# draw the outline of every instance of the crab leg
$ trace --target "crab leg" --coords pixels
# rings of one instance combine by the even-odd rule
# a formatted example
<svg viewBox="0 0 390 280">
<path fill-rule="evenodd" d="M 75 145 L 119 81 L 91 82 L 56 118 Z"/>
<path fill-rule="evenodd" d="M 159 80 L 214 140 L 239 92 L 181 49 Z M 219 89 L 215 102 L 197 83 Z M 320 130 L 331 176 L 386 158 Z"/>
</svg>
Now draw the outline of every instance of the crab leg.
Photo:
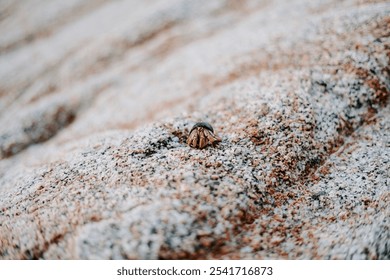
<svg viewBox="0 0 390 280">
<path fill-rule="evenodd" d="M 208 130 L 205 130 L 204 133 L 208 140 L 213 146 L 215 144 L 213 143 L 219 142 L 222 140 L 218 137 L 214 135 L 215 134 Z"/>
</svg>

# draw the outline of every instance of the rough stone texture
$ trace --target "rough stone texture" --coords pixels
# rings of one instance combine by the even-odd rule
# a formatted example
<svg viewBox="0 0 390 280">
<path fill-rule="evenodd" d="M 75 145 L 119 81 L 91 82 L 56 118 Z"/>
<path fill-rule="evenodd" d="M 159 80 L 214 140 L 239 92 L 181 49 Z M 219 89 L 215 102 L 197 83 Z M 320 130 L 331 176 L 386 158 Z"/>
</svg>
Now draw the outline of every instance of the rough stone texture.
<svg viewBox="0 0 390 280">
<path fill-rule="evenodd" d="M 385 1 L 331 0 L 281 1 L 188 1 L 184 0 L 132 1 L 9 1 L 0 2 L 0 198 L 0 258 L 5 259 L 210 259 L 263 258 L 272 259 L 390 259 L 390 110 L 388 105 L 390 85 L 390 4 Z M 218 146 L 199 150 L 189 148 L 185 142 L 192 125 L 198 121 L 208 121 L 223 140 Z"/>
</svg>

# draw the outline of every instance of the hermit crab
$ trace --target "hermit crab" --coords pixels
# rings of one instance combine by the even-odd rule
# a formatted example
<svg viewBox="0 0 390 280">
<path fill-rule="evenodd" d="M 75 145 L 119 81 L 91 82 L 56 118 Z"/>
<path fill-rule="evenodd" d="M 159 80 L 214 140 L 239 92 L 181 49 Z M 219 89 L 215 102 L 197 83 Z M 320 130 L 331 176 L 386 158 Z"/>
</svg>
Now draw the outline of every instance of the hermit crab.
<svg viewBox="0 0 390 280">
<path fill-rule="evenodd" d="M 214 145 L 221 141 L 221 139 L 214 134 L 214 130 L 213 128 L 209 123 L 205 122 L 197 122 L 192 128 L 189 134 L 187 141 L 187 143 L 190 147 L 195 148 L 201 149 L 205 148 L 208 144 Z"/>
</svg>

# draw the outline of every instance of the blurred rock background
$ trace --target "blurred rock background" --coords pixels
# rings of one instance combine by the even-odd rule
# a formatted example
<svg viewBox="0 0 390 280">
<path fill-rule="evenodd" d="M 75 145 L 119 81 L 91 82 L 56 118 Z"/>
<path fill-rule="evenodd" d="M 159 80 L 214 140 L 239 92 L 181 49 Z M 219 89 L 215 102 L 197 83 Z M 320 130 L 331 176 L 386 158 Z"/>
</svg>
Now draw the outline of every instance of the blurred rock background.
<svg viewBox="0 0 390 280">
<path fill-rule="evenodd" d="M 0 1 L 0 256 L 4 259 L 43 258 L 51 259 L 124 258 L 221 258 L 390 259 L 389 160 L 389 113 L 390 5 L 388 1 L 336 0 L 299 1 L 237 0 L 196 1 L 184 0 L 108 1 L 96 0 L 10 1 Z M 218 147 L 201 150 L 190 149 L 185 143 L 188 131 L 196 121 L 209 121 L 223 140 Z"/>
</svg>

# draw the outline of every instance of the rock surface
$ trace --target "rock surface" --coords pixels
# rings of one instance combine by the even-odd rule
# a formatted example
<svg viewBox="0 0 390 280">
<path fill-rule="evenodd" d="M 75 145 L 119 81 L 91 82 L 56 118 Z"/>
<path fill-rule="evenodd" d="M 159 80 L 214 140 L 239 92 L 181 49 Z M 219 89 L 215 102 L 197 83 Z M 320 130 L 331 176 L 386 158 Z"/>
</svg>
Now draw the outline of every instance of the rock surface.
<svg viewBox="0 0 390 280">
<path fill-rule="evenodd" d="M 390 109 L 388 105 L 390 85 L 390 4 L 385 1 L 336 0 L 276 1 L 205 1 L 168 0 L 145 1 L 8 1 L 0 2 L 0 190 L 0 258 L 5 259 L 281 259 L 390 259 Z M 198 121 L 208 121 L 222 140 L 218 146 L 199 150 L 189 148 L 185 142 L 192 125 Z"/>
</svg>

